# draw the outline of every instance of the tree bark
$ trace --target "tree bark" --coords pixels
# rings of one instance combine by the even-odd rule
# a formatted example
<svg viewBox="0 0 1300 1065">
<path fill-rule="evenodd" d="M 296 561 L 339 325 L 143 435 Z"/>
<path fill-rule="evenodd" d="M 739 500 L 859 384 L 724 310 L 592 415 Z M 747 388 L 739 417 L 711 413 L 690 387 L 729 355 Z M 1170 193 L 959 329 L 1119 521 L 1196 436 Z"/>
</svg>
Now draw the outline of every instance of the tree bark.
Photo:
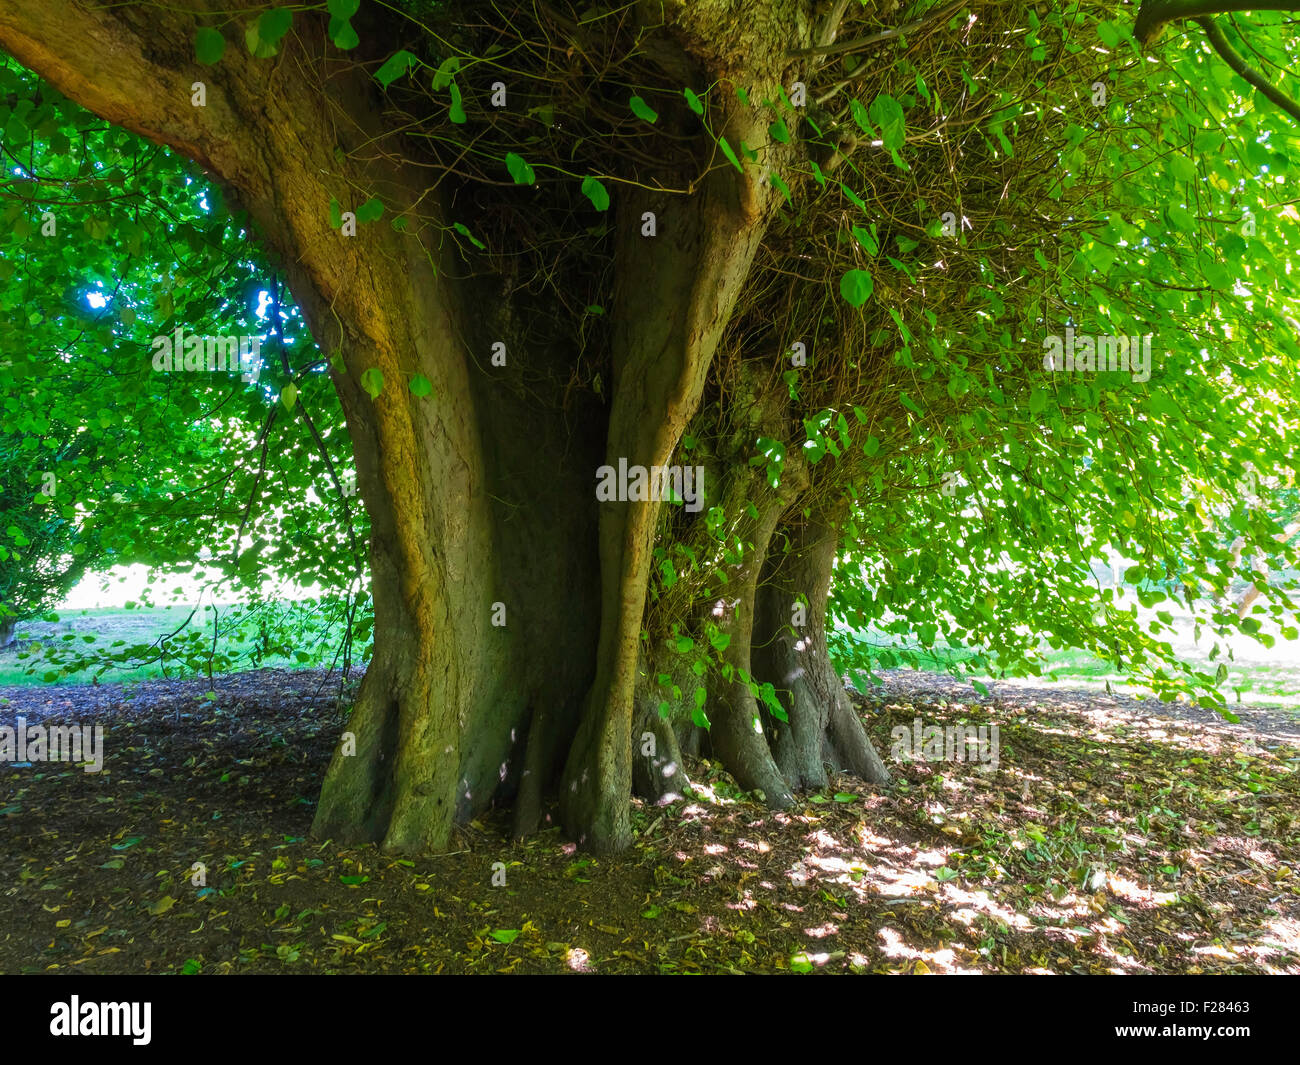
<svg viewBox="0 0 1300 1065">
<path fill-rule="evenodd" d="M 764 233 L 772 201 L 772 189 L 760 185 L 757 173 L 718 169 L 709 174 L 690 198 L 668 204 L 644 190 L 627 196 L 620 211 L 615 256 L 617 276 L 614 301 L 614 390 L 605 460 L 608 465 L 667 466 L 699 401 L 711 360 Z M 595 678 L 565 771 L 561 795 L 564 824 L 582 845 L 598 852 L 616 851 L 630 844 L 631 728 L 641 630 L 660 503 L 651 500 L 603 503 L 600 518 L 601 627 Z M 767 145 L 771 138 L 756 112 L 733 107 L 722 129 L 736 143 Z M 656 211 L 658 236 L 642 237 L 642 220 L 646 211 Z"/>
<path fill-rule="evenodd" d="M 770 809 L 787 809 L 793 802 L 792 791 L 772 755 L 762 723 L 759 706 L 750 686 L 753 671 L 752 641 L 758 597 L 758 582 L 773 533 L 792 493 L 771 488 L 747 466 L 736 467 L 724 504 L 727 514 L 742 514 L 732 534 L 748 546 L 740 564 L 731 568 L 728 580 L 709 613 L 728 643 L 722 654 L 730 675 L 717 678 L 710 688 L 711 726 L 708 736 L 713 753 L 721 759 L 742 789 L 761 792 Z M 754 504 L 752 512 L 743 510 L 746 499 Z"/>
<path fill-rule="evenodd" d="M 654 804 L 662 804 L 685 796 L 689 783 L 683 753 L 673 721 L 660 713 L 660 707 L 672 692 L 664 690 L 657 679 L 662 673 L 682 691 L 690 683 L 684 674 L 674 675 L 675 663 L 664 662 L 661 668 L 656 667 L 655 656 L 645 652 L 637 684 L 633 755 L 633 789 L 635 794 Z"/>
<path fill-rule="evenodd" d="M 789 721 L 771 721 L 774 758 L 791 789 L 821 789 L 828 783 L 827 770 L 849 772 L 877 786 L 889 781 L 889 773 L 871 743 L 830 660 L 825 631 L 827 603 L 838 543 L 839 516 L 819 507 L 808 520 L 794 512 L 781 529 L 790 544 L 788 554 L 769 556 L 760 593 L 755 642 L 755 672 L 759 679 L 774 685 Z"/>
</svg>

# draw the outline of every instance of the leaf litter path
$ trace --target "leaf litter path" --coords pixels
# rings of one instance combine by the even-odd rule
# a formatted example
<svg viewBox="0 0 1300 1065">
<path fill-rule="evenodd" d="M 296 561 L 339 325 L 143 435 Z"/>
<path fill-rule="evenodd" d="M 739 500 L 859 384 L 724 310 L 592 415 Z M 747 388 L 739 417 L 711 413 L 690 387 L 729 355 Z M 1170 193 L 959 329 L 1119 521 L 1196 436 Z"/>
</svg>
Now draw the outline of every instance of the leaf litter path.
<svg viewBox="0 0 1300 1065">
<path fill-rule="evenodd" d="M 62 763 L 0 764 L 0 972 L 469 972 L 1300 973 L 1300 857 L 1296 736 L 1283 714 L 1266 727 L 1227 724 L 1197 709 L 1071 691 L 994 685 L 987 698 L 948 678 L 898 671 L 858 707 L 887 761 L 893 726 L 998 724 L 1001 744 L 996 773 L 973 764 L 890 761 L 895 783 L 880 795 L 845 777 L 786 812 L 765 811 L 708 762 L 691 763 L 692 796 L 666 807 L 635 806 L 636 844 L 622 856 L 595 859 L 577 852 L 554 827 L 524 844 L 508 840 L 506 815 L 491 813 L 461 830 L 450 855 L 402 858 L 307 838 L 323 770 L 343 728 L 334 683 L 322 673 L 265 670 L 206 681 L 0 689 L 0 723 L 103 723 L 106 730 L 104 771 L 94 775 Z M 506 886 L 491 885 L 497 862 L 505 864 Z M 206 867 L 206 886 L 192 883 L 196 862 Z"/>
</svg>

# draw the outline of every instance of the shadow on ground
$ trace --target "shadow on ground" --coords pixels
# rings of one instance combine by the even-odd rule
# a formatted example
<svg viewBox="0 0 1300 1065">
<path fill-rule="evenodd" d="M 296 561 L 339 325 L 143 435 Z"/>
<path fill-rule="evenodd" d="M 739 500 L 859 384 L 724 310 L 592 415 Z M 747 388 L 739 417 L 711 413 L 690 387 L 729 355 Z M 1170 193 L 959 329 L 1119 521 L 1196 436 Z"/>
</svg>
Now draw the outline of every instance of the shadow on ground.
<svg viewBox="0 0 1300 1065">
<path fill-rule="evenodd" d="M 616 859 L 583 856 L 555 828 L 522 845 L 507 840 L 505 813 L 465 826 L 452 854 L 408 860 L 306 838 L 322 773 L 342 728 L 337 682 L 318 672 L 263 671 L 206 681 L 0 689 L 0 722 L 105 724 L 107 760 L 97 775 L 63 763 L 0 764 L 0 972 L 763 972 L 1300 973 L 1299 787 L 1294 717 L 1232 726 L 1201 710 L 1063 690 L 996 685 L 987 699 L 946 678 L 899 672 L 858 705 L 886 761 L 894 726 L 998 724 L 1001 745 L 996 772 L 971 762 L 890 761 L 896 782 L 880 795 L 847 778 L 785 813 L 767 812 L 709 763 L 692 764 L 692 797 L 663 808 L 636 806 L 637 845 Z M 506 884 L 493 887 L 493 863 L 504 863 Z"/>
</svg>

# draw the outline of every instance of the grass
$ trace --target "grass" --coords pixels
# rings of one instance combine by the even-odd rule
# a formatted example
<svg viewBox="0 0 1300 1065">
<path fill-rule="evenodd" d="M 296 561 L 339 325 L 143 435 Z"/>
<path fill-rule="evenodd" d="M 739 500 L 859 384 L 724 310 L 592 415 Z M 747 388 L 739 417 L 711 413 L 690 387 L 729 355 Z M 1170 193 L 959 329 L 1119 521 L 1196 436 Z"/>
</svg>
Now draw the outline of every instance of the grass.
<svg viewBox="0 0 1300 1065">
<path fill-rule="evenodd" d="M 78 645 L 81 650 L 94 650 L 106 655 L 122 648 L 110 647 L 117 640 L 126 645 L 151 644 L 179 630 L 183 633 L 192 608 L 188 606 L 153 606 L 132 608 L 92 608 L 56 611 L 39 619 L 18 624 L 15 635 L 18 643 L 0 651 L 0 686 L 28 686 L 89 684 L 97 674 L 100 683 L 120 683 L 151 679 L 193 677 L 204 672 L 186 668 L 174 654 L 162 660 L 113 663 L 101 673 L 98 666 L 62 676 L 56 682 L 42 679 L 52 669 L 34 651 L 33 643 Z M 236 671 L 258 668 L 301 668 L 303 664 L 287 656 L 267 655 L 254 662 L 255 639 L 222 643 L 221 650 L 241 661 Z M 201 609 L 188 624 L 189 631 L 202 631 L 212 616 Z M 57 621 L 44 620 L 56 615 Z"/>
<path fill-rule="evenodd" d="M 1222 654 L 1212 662 L 1206 644 L 1194 644 L 1189 637 L 1174 645 L 1185 661 L 1197 668 L 1213 673 L 1220 662 L 1226 661 L 1230 671 L 1224 690 L 1230 703 L 1266 703 L 1300 708 L 1300 646 L 1278 638 L 1272 650 L 1249 640 L 1238 641 L 1234 658 L 1225 660 Z M 1094 688 L 1102 690 L 1108 683 L 1113 691 L 1142 695 L 1147 690 L 1131 683 L 1128 676 L 1117 671 L 1111 663 L 1079 649 L 1054 649 L 1042 646 L 1042 678 L 1026 678 L 1029 683 L 1044 681 L 1082 689 Z M 927 650 L 914 641 L 900 641 L 891 635 L 869 630 L 856 633 L 858 639 L 881 646 L 904 647 L 923 661 L 922 670 L 928 672 L 946 672 L 976 656 L 971 650 L 946 646 L 941 640 Z M 996 670 L 970 674 L 971 678 L 985 682 L 998 678 Z"/>
<path fill-rule="evenodd" d="M 59 611 L 57 622 L 37 621 L 20 624 L 17 631 L 40 641 L 70 643 L 94 637 L 85 647 L 97 646 L 107 652 L 114 641 L 121 640 L 128 644 L 150 644 L 181 627 L 192 610 L 187 606 L 155 606 L 130 609 L 106 608 Z M 1237 702 L 1266 702 L 1300 707 L 1300 655 L 1281 639 L 1271 652 L 1255 645 L 1238 649 L 1228 684 Z M 1109 663 L 1081 650 L 1044 650 L 1044 679 L 1079 688 L 1104 687 L 1108 682 L 1114 690 L 1132 693 L 1140 692 Z M 164 665 L 157 661 L 114 664 L 99 676 L 102 684 L 150 679 L 195 676 L 195 670 L 184 670 L 180 661 L 172 656 Z M 13 646 L 0 652 L 0 685 L 31 686 L 52 683 L 42 680 L 43 668 L 30 673 L 34 658 L 21 659 Z M 942 672 L 973 657 L 972 652 L 939 644 L 927 651 L 914 642 L 903 645 L 930 660 L 930 671 Z M 223 645 L 225 651 L 240 660 L 240 670 L 254 668 L 255 640 Z M 1217 663 L 1210 663 L 1204 648 L 1188 641 L 1181 649 L 1191 662 L 1212 672 Z M 273 668 L 299 668 L 304 664 L 285 656 L 265 656 L 256 665 Z M 91 683 L 94 670 L 84 670 L 57 680 L 59 684 Z M 210 614 L 200 610 L 189 628 L 199 632 Z M 865 632 L 858 636 L 875 643 L 885 643 L 883 633 Z M 989 680 L 989 674 L 976 674 L 974 679 Z"/>
</svg>

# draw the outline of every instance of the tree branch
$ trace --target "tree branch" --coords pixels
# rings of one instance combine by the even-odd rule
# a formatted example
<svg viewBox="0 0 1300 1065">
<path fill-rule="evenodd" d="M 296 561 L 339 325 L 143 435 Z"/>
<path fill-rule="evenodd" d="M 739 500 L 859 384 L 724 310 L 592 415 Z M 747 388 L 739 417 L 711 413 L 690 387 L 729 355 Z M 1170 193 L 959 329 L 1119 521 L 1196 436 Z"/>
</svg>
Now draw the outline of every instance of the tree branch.
<svg viewBox="0 0 1300 1065">
<path fill-rule="evenodd" d="M 969 6 L 967 0 L 960 0 L 939 11 L 901 26 L 894 27 L 870 36 L 833 44 L 824 42 L 817 46 L 788 51 L 786 57 L 825 56 L 852 51 L 880 43 L 913 32 L 929 24 L 940 22 L 954 15 L 964 7 Z"/>
<path fill-rule="evenodd" d="M 1298 122 L 1300 122 L 1300 103 L 1267 80 L 1264 76 L 1249 66 L 1244 59 L 1232 46 L 1223 33 L 1210 17 L 1196 19 L 1197 23 L 1203 28 L 1211 44 L 1224 60 L 1236 73 Z"/>
<path fill-rule="evenodd" d="M 202 12 L 178 12 L 156 7 L 134 8 L 117 5 L 84 5 L 63 0 L 0 0 L 0 46 L 64 94 L 107 120 L 179 151 L 209 170 L 248 186 L 252 159 L 246 125 L 235 112 L 221 86 L 232 76 L 244 75 L 247 62 L 233 47 L 225 61 L 231 65 L 218 79 L 209 68 L 198 65 L 193 55 L 193 33 Z M 208 89 L 206 108 L 191 105 L 191 85 L 202 80 Z"/>
<path fill-rule="evenodd" d="M 1254 10 L 1271 10 L 1294 11 L 1300 10 L 1300 4 L 1293 2 L 1261 2 L 1257 0 L 1143 0 L 1134 25 L 1134 36 L 1144 48 L 1151 42 L 1166 23 L 1183 18 L 1199 19 L 1216 14 Z"/>
</svg>

